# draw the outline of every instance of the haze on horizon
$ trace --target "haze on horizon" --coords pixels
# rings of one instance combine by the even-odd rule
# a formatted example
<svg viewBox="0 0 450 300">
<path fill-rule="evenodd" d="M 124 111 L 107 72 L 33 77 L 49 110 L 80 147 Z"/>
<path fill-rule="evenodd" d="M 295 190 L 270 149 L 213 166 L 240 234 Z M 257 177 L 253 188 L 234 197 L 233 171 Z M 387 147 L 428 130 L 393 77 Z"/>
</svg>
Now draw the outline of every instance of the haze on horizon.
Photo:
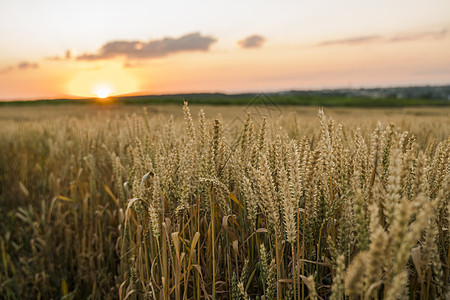
<svg viewBox="0 0 450 300">
<path fill-rule="evenodd" d="M 446 0 L 357 1 L 353 0 L 285 1 L 230 1 L 218 3 L 214 1 L 175 1 L 153 2 L 137 0 L 123 1 L 97 0 L 61 1 L 3 0 L 0 4 L 0 100 L 103 96 L 119 94 L 153 94 L 195 92 L 222 92 L 271 91 L 293 89 L 312 89 L 342 87 L 362 87 L 450 83 L 450 2 Z"/>
</svg>

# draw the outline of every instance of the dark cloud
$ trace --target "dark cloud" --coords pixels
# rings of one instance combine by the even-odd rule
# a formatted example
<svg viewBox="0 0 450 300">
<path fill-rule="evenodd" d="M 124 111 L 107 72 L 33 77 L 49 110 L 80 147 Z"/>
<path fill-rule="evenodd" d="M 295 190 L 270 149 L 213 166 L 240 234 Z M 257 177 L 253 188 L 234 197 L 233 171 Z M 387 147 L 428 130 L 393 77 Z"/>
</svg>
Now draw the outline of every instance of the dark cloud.
<svg viewBox="0 0 450 300">
<path fill-rule="evenodd" d="M 252 35 L 240 41 L 238 41 L 238 44 L 243 48 L 258 48 L 262 47 L 264 43 L 267 40 L 263 37 L 258 35 Z"/>
<path fill-rule="evenodd" d="M 406 34 L 399 34 L 391 36 L 385 37 L 378 35 L 374 35 L 355 37 L 348 38 L 344 39 L 330 40 L 326 40 L 321 42 L 316 45 L 321 46 L 347 45 L 362 45 L 372 43 L 382 43 L 403 42 L 434 38 L 435 39 L 442 39 L 448 36 L 448 32 L 447 29 L 442 29 L 444 30 L 436 31 L 414 32 Z"/>
<path fill-rule="evenodd" d="M 86 53 L 77 57 L 78 60 L 97 60 L 108 59 L 120 56 L 130 59 L 144 59 L 162 57 L 179 52 L 198 51 L 208 51 L 212 44 L 217 41 L 215 38 L 207 36 L 202 36 L 199 32 L 185 35 L 178 38 L 172 38 L 168 37 L 160 40 L 151 40 L 147 42 L 135 41 L 115 41 L 109 42 L 102 46 L 98 53 Z"/>
<path fill-rule="evenodd" d="M 20 70 L 35 69 L 39 68 L 39 64 L 31 62 L 24 61 L 15 65 L 9 66 L 1 70 L 0 69 L 0 73 L 5 74 L 3 73 L 8 73 L 15 70 Z"/>
<path fill-rule="evenodd" d="M 320 46 L 342 45 L 353 45 L 364 44 L 382 39 L 380 36 L 375 35 L 372 35 L 368 36 L 364 36 L 348 38 L 344 39 L 330 40 L 323 41 L 318 44 Z"/>
</svg>

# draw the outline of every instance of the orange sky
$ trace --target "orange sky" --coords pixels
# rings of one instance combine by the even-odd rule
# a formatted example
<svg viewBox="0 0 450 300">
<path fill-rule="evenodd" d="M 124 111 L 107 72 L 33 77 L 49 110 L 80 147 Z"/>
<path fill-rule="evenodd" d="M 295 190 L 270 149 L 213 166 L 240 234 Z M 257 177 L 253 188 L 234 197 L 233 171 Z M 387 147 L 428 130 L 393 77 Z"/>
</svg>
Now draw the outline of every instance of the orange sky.
<svg viewBox="0 0 450 300">
<path fill-rule="evenodd" d="M 203 1 L 173 1 L 151 5 L 146 1 L 84 1 L 64 5 L 55 0 L 46 0 L 38 5 L 32 0 L 4 0 L 0 5 L 0 100 L 4 100 L 94 96 L 98 93 L 125 94 L 150 94 L 192 92 L 219 92 L 272 91 L 292 89 L 306 89 L 433 84 L 450 84 L 450 14 L 450 1 L 377 1 L 376 2 L 319 0 L 313 3 L 302 1 L 230 1 L 221 5 Z"/>
</svg>

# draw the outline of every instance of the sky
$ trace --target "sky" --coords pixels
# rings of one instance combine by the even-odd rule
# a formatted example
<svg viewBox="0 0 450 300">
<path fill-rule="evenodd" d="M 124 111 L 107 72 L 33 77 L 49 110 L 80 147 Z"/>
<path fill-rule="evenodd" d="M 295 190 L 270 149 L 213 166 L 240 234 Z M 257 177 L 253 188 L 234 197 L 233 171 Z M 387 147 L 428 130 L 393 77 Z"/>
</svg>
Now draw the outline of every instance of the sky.
<svg viewBox="0 0 450 300">
<path fill-rule="evenodd" d="M 261 92 L 333 88 L 352 88 L 450 84 L 450 0 L 377 0 L 285 0 L 207 1 L 79 0 L 75 1 L 55 0 L 0 0 L 0 100 L 15 100 L 72 97 L 101 97 L 124 94 L 165 94 L 199 92 Z"/>
</svg>

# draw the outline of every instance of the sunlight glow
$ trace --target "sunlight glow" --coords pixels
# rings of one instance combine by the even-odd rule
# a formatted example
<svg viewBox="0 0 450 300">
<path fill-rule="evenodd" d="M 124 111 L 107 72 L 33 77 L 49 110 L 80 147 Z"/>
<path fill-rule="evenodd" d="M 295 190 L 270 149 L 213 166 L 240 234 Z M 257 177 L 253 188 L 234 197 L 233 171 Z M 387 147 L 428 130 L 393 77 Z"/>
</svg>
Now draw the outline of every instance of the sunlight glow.
<svg viewBox="0 0 450 300">
<path fill-rule="evenodd" d="M 102 85 L 98 85 L 95 89 L 95 94 L 96 94 L 98 98 L 102 99 L 106 98 L 113 92 L 111 88 L 108 86 L 101 84 Z"/>
<path fill-rule="evenodd" d="M 107 65 L 97 69 L 80 70 L 76 72 L 72 79 L 68 82 L 67 93 L 71 95 L 82 97 L 97 97 L 102 99 L 110 96 L 131 93 L 138 91 L 138 85 L 134 76 L 127 70 L 122 69 L 122 67 L 113 64 L 111 65 Z"/>
</svg>

